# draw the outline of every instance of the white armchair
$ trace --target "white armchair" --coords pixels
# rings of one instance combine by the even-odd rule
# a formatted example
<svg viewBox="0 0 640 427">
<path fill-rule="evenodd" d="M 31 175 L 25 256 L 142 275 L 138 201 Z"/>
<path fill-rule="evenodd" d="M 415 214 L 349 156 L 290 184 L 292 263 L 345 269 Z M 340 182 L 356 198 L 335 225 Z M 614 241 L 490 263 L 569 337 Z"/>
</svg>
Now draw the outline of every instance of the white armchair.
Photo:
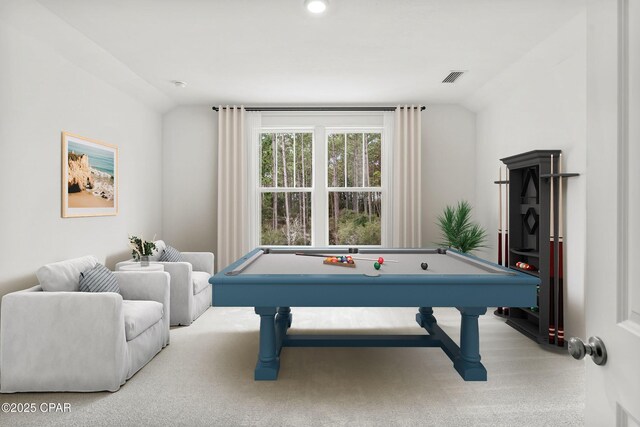
<svg viewBox="0 0 640 427">
<path fill-rule="evenodd" d="M 170 316 L 170 324 L 188 326 L 209 308 L 212 303 L 212 288 L 208 281 L 213 274 L 214 266 L 214 254 L 210 252 L 181 252 L 184 261 L 178 262 L 159 262 L 160 257 L 166 245 L 161 239 L 156 242 L 157 251 L 150 257 L 150 261 L 162 264 L 165 272 L 169 273 L 171 277 Z M 133 259 L 115 264 L 118 271 L 122 266 L 134 263 Z"/>
<path fill-rule="evenodd" d="M 39 285 L 26 290 L 7 294 L 2 299 L 0 315 L 0 393 L 26 392 L 63 391 L 87 392 L 107 390 L 116 391 L 169 343 L 169 274 L 162 272 L 145 273 L 133 272 L 115 272 L 121 293 L 47 292 Z"/>
</svg>

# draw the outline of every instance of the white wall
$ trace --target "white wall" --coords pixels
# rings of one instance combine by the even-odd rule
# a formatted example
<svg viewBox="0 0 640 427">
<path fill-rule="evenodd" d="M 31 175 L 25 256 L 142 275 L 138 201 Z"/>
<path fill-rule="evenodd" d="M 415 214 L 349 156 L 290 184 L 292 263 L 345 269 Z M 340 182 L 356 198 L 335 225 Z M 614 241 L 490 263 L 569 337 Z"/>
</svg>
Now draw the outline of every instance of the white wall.
<svg viewBox="0 0 640 427">
<path fill-rule="evenodd" d="M 536 149 L 562 149 L 565 171 L 581 173 L 580 177 L 568 179 L 566 186 L 566 225 L 565 240 L 566 259 L 565 332 L 566 337 L 584 335 L 583 287 L 585 262 L 586 208 L 586 15 L 581 14 L 536 47 L 482 88 L 469 100 L 468 105 L 477 111 L 476 190 L 477 219 L 490 231 L 490 248 L 481 255 L 494 261 L 497 256 L 498 197 L 496 185 L 500 158 Z"/>
<path fill-rule="evenodd" d="M 201 251 L 216 252 L 217 236 L 217 115 L 210 106 L 180 106 L 164 115 L 163 122 L 163 155 L 162 168 L 165 178 L 163 182 L 163 238 L 171 245 L 182 251 Z"/>
<path fill-rule="evenodd" d="M 217 200 L 217 115 L 209 106 L 180 106 L 165 114 L 163 124 L 163 174 L 172 178 L 164 180 L 163 221 L 163 237 L 171 244 L 182 250 L 200 250 L 215 251 L 216 246 Z M 446 204 L 453 204 L 462 198 L 474 202 L 475 158 L 475 114 L 463 107 L 455 105 L 428 105 L 422 116 L 423 159 L 422 164 L 424 213 L 423 218 L 423 242 L 425 246 L 430 246 L 439 239 L 439 233 L 435 224 L 436 218 Z"/>
<path fill-rule="evenodd" d="M 461 200 L 467 200 L 473 205 L 475 201 L 476 157 L 476 132 L 475 113 L 459 105 L 437 105 L 428 105 L 422 116 L 422 165 L 423 210 L 422 237 L 423 246 L 432 247 L 441 240 L 441 234 L 436 223 L 438 216 L 447 205 L 455 205 Z M 474 209 L 473 216 L 477 214 Z"/>
<path fill-rule="evenodd" d="M 35 270 L 46 263 L 91 254 L 112 268 L 116 261 L 128 258 L 127 233 L 141 234 L 150 238 L 156 233 L 161 234 L 161 114 L 86 71 L 83 66 L 71 62 L 50 44 L 50 40 L 43 40 L 33 34 L 30 27 L 19 24 L 19 8 L 14 22 L 8 13 L 0 19 L 0 142 L 0 241 L 2 248 L 0 259 L 0 295 L 36 284 Z M 120 211 L 118 216 L 86 218 L 61 218 L 61 134 L 63 130 L 117 145 L 119 149 Z M 44 25 L 39 20 L 32 27 Z M 49 32 L 51 39 L 57 35 Z M 58 20 L 60 26 L 67 25 Z"/>
</svg>

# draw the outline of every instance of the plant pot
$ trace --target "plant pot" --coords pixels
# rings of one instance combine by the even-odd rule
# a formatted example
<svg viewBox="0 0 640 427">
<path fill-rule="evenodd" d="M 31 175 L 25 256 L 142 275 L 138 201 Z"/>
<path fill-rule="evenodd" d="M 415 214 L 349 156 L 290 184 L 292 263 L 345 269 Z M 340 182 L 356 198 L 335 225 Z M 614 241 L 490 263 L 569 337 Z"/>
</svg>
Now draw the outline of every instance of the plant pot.
<svg viewBox="0 0 640 427">
<path fill-rule="evenodd" d="M 149 266 L 149 256 L 147 255 L 143 256 L 141 256 L 140 262 L 142 267 L 146 267 Z"/>
</svg>

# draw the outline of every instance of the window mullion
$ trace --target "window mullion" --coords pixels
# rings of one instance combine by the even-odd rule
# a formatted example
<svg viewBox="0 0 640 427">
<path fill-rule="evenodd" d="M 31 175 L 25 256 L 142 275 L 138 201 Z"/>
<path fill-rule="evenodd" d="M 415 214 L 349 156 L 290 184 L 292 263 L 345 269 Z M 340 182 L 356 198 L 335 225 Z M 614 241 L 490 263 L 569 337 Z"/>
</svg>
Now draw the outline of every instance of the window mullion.
<svg viewBox="0 0 640 427">
<path fill-rule="evenodd" d="M 315 126 L 313 136 L 313 166 L 312 170 L 313 174 L 312 210 L 311 214 L 312 218 L 312 246 L 328 246 L 328 204 L 327 181 L 327 149 L 326 132 L 324 126 Z"/>
<path fill-rule="evenodd" d="M 382 191 L 382 187 L 328 187 L 327 190 L 329 192 L 337 191 L 340 192 L 380 192 Z"/>
<path fill-rule="evenodd" d="M 365 154 L 364 156 L 365 150 L 365 135 L 366 134 L 362 133 L 362 149 L 361 153 L 362 161 L 362 179 L 361 183 L 363 188 L 365 185 Z"/>
</svg>

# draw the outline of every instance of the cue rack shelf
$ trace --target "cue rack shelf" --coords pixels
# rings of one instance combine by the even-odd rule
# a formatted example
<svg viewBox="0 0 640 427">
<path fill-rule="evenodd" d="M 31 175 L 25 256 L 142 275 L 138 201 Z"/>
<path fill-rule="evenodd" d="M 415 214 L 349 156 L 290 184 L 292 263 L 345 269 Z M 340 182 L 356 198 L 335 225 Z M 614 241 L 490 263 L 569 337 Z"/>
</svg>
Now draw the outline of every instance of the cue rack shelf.
<svg viewBox="0 0 640 427">
<path fill-rule="evenodd" d="M 508 235 L 505 244 L 506 249 L 502 263 L 512 269 L 541 278 L 541 284 L 538 288 L 537 305 L 532 307 L 519 307 L 499 308 L 495 314 L 506 319 L 507 324 L 540 344 L 550 344 L 549 339 L 550 319 L 558 319 L 558 312 L 563 309 L 558 303 L 558 287 L 554 283 L 551 260 L 553 243 L 550 243 L 550 235 L 558 235 L 559 213 L 558 196 L 559 182 L 563 179 L 579 175 L 572 173 L 560 173 L 558 160 L 561 150 L 535 150 L 501 159 L 508 169 L 508 174 L 503 181 L 495 181 L 496 184 L 508 184 L 507 204 L 508 214 L 506 231 Z M 532 271 L 516 267 L 517 262 L 524 262 L 537 269 Z M 551 185 L 554 186 L 553 212 L 551 212 Z M 551 215 L 554 215 L 555 234 L 551 230 Z M 554 159 L 553 171 L 551 161 L 552 154 Z M 558 345 L 564 345 L 559 339 Z"/>
</svg>

